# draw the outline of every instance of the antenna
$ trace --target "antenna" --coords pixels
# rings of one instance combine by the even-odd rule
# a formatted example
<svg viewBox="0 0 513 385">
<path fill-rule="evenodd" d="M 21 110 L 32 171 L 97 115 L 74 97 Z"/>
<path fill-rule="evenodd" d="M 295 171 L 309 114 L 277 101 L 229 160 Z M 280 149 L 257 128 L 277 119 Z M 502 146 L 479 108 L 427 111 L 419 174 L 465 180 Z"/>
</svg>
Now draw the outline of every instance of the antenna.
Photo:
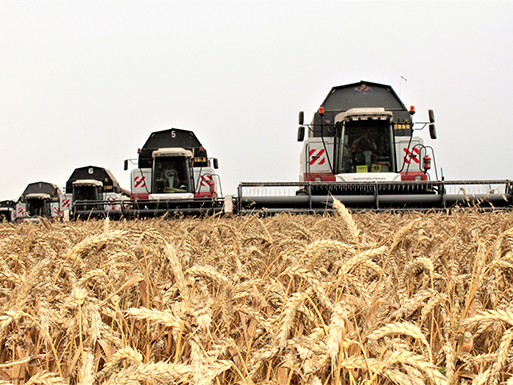
<svg viewBox="0 0 513 385">
<path fill-rule="evenodd" d="M 399 96 L 401 96 L 402 82 L 400 81 Z M 400 78 L 406 82 L 408 80 L 403 76 L 401 74 Z"/>
</svg>

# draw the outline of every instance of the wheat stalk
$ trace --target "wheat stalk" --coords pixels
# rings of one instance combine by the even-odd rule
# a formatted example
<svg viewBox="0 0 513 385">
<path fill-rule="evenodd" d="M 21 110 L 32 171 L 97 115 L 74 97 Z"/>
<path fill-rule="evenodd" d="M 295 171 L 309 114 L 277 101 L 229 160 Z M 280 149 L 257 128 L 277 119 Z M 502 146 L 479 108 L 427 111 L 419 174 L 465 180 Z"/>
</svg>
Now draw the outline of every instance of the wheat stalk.
<svg viewBox="0 0 513 385">
<path fill-rule="evenodd" d="M 409 336 L 418 340 L 425 346 L 428 352 L 429 356 L 429 361 L 432 362 L 432 355 L 430 347 L 428 342 L 418 326 L 407 322 L 401 323 L 392 323 L 385 325 L 379 329 L 371 333 L 368 337 L 370 339 L 376 340 L 384 337 L 390 335 L 398 334 L 405 335 Z"/>
<path fill-rule="evenodd" d="M 344 221 L 348 227 L 354 242 L 358 244 L 358 239 L 360 232 L 355 222 L 353 217 L 349 211 L 340 201 L 333 197 L 333 206 Z"/>
</svg>

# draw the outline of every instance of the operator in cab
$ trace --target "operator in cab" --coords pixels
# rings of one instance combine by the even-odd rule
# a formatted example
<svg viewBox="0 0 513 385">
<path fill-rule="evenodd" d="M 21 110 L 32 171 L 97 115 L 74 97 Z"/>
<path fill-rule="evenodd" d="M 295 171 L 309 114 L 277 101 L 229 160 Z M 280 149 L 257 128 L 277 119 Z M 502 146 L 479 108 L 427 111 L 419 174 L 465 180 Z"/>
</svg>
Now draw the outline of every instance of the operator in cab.
<svg viewBox="0 0 513 385">
<path fill-rule="evenodd" d="M 365 126 L 362 130 L 360 137 L 354 140 L 352 144 L 352 150 L 357 164 L 367 164 L 375 162 L 377 158 L 376 151 L 377 151 L 377 147 L 376 143 L 371 134 L 371 128 Z"/>
<path fill-rule="evenodd" d="M 159 193 L 182 193 L 187 191 L 187 183 L 180 178 L 180 173 L 176 164 L 172 161 L 170 161 L 161 163 L 160 171 L 158 173 L 159 176 L 156 181 L 156 191 Z"/>
</svg>

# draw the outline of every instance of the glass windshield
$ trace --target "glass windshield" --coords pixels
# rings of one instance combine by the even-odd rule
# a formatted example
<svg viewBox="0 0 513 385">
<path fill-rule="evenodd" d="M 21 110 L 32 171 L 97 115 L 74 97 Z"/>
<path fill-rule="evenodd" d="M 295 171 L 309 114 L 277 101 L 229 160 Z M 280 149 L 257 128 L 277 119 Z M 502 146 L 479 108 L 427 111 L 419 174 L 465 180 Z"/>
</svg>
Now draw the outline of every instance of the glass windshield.
<svg viewBox="0 0 513 385">
<path fill-rule="evenodd" d="M 32 199 L 28 198 L 27 201 L 27 207 L 26 211 L 28 216 L 31 217 L 36 217 L 38 216 L 45 217 L 49 216 L 50 212 L 49 207 L 50 209 L 49 201 L 45 199 Z"/>
<path fill-rule="evenodd" d="M 103 194 L 102 187 L 98 186 L 73 186 L 73 195 L 72 199 L 77 210 L 83 210 L 102 209 L 101 204 L 94 204 L 80 203 L 81 202 L 95 201 L 99 201 L 103 199 Z M 80 201 L 78 204 L 77 201 Z"/>
<path fill-rule="evenodd" d="M 154 157 L 154 170 L 153 187 L 152 191 L 155 193 L 181 193 L 192 192 L 189 163 L 189 159 L 185 157 L 176 156 L 172 157 Z"/>
<path fill-rule="evenodd" d="M 386 172 L 395 172 L 395 163 L 393 133 L 389 122 L 350 121 L 352 122 L 347 122 L 343 131 L 340 143 L 339 173 Z"/>
<path fill-rule="evenodd" d="M 73 186 L 73 201 L 93 201 L 102 200 L 102 194 L 99 186 Z"/>
</svg>

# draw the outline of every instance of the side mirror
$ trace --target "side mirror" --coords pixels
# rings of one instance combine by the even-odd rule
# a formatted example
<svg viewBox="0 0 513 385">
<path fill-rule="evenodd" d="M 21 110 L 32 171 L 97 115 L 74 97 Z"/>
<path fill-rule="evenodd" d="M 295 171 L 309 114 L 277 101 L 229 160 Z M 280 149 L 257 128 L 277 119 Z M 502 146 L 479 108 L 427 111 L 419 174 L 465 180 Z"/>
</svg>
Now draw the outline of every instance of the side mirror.
<svg viewBox="0 0 513 385">
<path fill-rule="evenodd" d="M 124 169 L 125 171 L 128 170 L 128 160 L 126 160 L 128 159 L 124 160 Z"/>
<path fill-rule="evenodd" d="M 217 158 L 213 158 L 213 165 L 214 169 L 218 169 L 219 165 L 218 164 L 218 160 Z"/>
<path fill-rule="evenodd" d="M 301 111 L 299 113 L 299 124 L 301 127 L 304 123 L 304 113 L 305 112 Z"/>
<path fill-rule="evenodd" d="M 305 128 L 304 126 L 300 126 L 298 129 L 297 137 L 297 141 L 300 142 L 302 142 L 304 139 L 305 132 Z"/>
<path fill-rule="evenodd" d="M 429 119 L 430 123 L 434 123 L 435 121 L 434 112 L 435 111 L 431 109 L 429 110 L 428 111 Z"/>
<path fill-rule="evenodd" d="M 431 139 L 437 139 L 437 135 L 436 131 L 435 124 L 429 124 L 429 131 Z"/>
</svg>

